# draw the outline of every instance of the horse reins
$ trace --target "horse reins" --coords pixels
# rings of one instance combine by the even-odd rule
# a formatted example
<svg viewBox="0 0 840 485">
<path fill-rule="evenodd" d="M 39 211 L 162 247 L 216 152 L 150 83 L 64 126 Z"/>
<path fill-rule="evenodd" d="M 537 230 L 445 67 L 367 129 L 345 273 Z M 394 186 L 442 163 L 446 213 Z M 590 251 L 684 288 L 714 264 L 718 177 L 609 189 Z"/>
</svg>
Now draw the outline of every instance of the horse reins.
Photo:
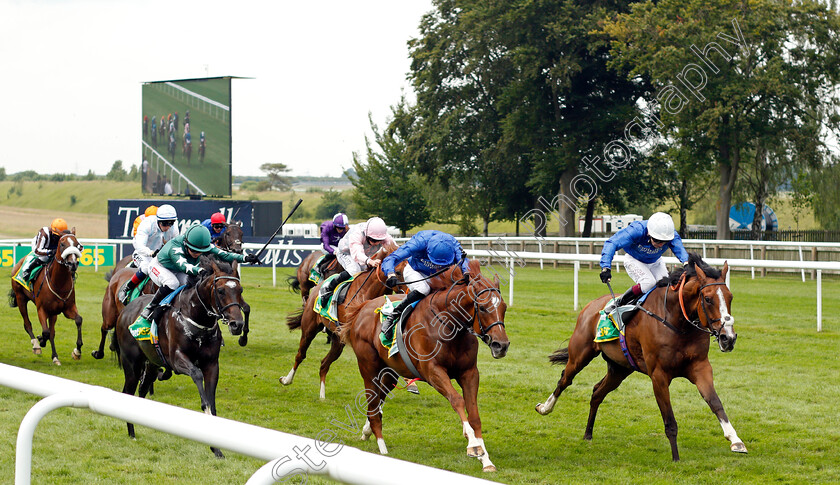
<svg viewBox="0 0 840 485">
<path fill-rule="evenodd" d="M 681 276 L 679 282 L 672 286 L 666 286 L 663 302 L 663 307 L 667 309 L 667 294 L 669 288 L 678 292 L 678 298 L 682 314 L 686 321 L 699 330 L 718 339 L 720 332 L 711 328 L 711 325 L 721 320 L 720 318 L 712 320 L 709 316 L 705 301 L 701 292 L 706 287 L 718 285 L 725 285 L 724 281 L 704 284 L 698 290 L 698 297 L 706 319 L 706 327 L 702 326 L 702 322 L 699 317 L 699 312 L 697 319 L 692 320 L 688 315 L 685 307 L 683 291 L 687 280 L 685 271 Z M 689 332 L 686 330 L 680 329 L 637 303 L 636 308 L 640 309 L 650 316 L 663 324 L 676 333 L 683 335 Z"/>
<path fill-rule="evenodd" d="M 224 312 L 229 308 L 233 306 L 237 306 L 241 309 L 241 305 L 238 300 L 223 306 L 220 298 L 215 290 L 217 281 L 227 279 L 239 282 L 241 281 L 238 277 L 230 276 L 219 276 L 213 278 L 211 294 L 212 293 L 216 308 L 218 312 L 213 311 L 213 307 L 212 303 L 209 309 L 197 291 L 198 300 L 206 314 L 214 319 L 216 323 L 211 327 L 207 327 L 199 325 L 190 319 L 188 319 L 189 322 L 198 327 L 206 330 L 210 330 L 214 328 L 218 325 L 220 319 L 224 325 L 229 325 L 229 320 Z"/>
</svg>

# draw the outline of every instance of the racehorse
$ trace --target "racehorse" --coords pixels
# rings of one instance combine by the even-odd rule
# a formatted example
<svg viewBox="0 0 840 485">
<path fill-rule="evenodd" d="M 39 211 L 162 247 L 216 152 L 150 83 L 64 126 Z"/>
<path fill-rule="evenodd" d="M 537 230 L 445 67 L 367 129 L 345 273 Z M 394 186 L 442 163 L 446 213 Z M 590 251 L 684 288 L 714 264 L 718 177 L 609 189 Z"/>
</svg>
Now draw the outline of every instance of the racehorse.
<svg viewBox="0 0 840 485">
<path fill-rule="evenodd" d="M 36 355 L 41 355 L 41 348 L 49 341 L 52 351 L 52 360 L 55 365 L 61 365 L 54 343 L 56 318 L 60 314 L 74 321 L 77 327 L 77 338 L 76 345 L 71 354 L 74 360 L 79 360 L 81 356 L 82 338 L 81 326 L 83 320 L 77 309 L 75 301 L 75 283 L 76 273 L 83 248 L 77 239 L 74 228 L 70 231 L 63 231 L 58 243 L 55 255 L 42 269 L 31 284 L 32 292 L 13 279 L 9 294 L 11 307 L 18 307 L 24 322 L 24 328 L 30 337 L 33 351 Z M 36 338 L 28 315 L 27 305 L 29 301 L 34 301 L 43 333 Z M 16 274 L 24 259 L 14 265 L 12 275 Z"/>
<path fill-rule="evenodd" d="M 157 131 L 154 127 L 151 131 L 151 135 L 152 145 L 155 148 L 157 148 L 158 144 Z"/>
<path fill-rule="evenodd" d="M 295 276 L 288 277 L 288 282 L 291 289 L 300 293 L 303 302 L 305 305 L 311 290 L 316 285 L 309 278 L 312 269 L 316 263 L 324 253 L 320 251 L 312 251 L 301 263 L 298 267 Z M 334 259 L 327 265 L 325 273 L 322 275 L 321 280 L 325 279 L 331 275 L 339 273 L 343 270 L 337 259 Z"/>
<path fill-rule="evenodd" d="M 187 159 L 187 164 L 189 164 L 191 157 L 191 147 L 192 147 L 191 143 L 188 143 L 185 141 L 183 150 L 185 155 Z"/>
<path fill-rule="evenodd" d="M 102 307 L 102 316 L 103 322 L 101 328 L 101 339 L 97 350 L 92 351 L 91 355 L 96 359 L 102 359 L 104 356 L 104 347 L 107 335 L 110 330 L 114 329 L 119 315 L 122 311 L 124 306 L 117 296 L 121 287 L 135 274 L 137 268 L 126 268 L 125 267 L 116 271 L 110 279 L 103 298 Z M 141 291 L 142 294 L 153 294 L 158 287 L 149 279 Z"/>
<path fill-rule="evenodd" d="M 203 140 L 201 140 L 199 146 L 199 152 L 200 162 L 203 163 L 205 155 L 206 147 L 206 142 Z"/>
<path fill-rule="evenodd" d="M 203 277 L 192 277 L 189 284 L 173 299 L 172 306 L 159 320 L 158 333 L 161 354 L 165 365 L 177 374 L 186 374 L 192 378 L 199 392 L 202 410 L 208 414 L 216 415 L 215 393 L 219 374 L 219 357 L 222 341 L 219 320 L 228 325 L 232 335 L 238 335 L 242 331 L 243 321 L 239 300 L 242 289 L 240 281 L 231 265 L 205 256 L 200 261 L 200 266 L 209 272 Z M 152 297 L 145 294 L 129 303 L 120 315 L 111 347 L 117 354 L 119 363 L 124 372 L 125 382 L 122 392 L 133 396 L 139 385 L 139 397 L 144 398 L 159 375 L 128 329 Z M 133 424 L 127 423 L 129 437 L 135 437 Z M 220 450 L 210 447 L 219 459 L 224 456 Z"/>
<path fill-rule="evenodd" d="M 226 224 L 226 228 L 221 237 L 216 240 L 216 245 L 221 249 L 230 252 L 241 254 L 243 253 L 243 245 L 242 247 L 244 233 L 242 229 L 242 223 L 237 221 L 232 221 Z M 248 341 L 249 327 L 250 306 L 240 297 L 239 303 L 244 314 L 244 324 L 242 332 L 238 340 L 240 346 L 246 346 Z M 238 269 L 238 263 L 233 263 L 234 269 Z"/>
<path fill-rule="evenodd" d="M 509 346 L 509 341 L 504 324 L 506 305 L 501 297 L 498 275 L 491 281 L 482 275 L 478 260 L 469 262 L 470 278 L 464 278 L 458 265 L 430 282 L 433 291 L 419 302 L 414 309 L 405 319 L 404 339 L 406 356 L 396 355 L 389 357 L 389 350 L 380 343 L 380 315 L 377 309 L 383 306 L 384 298 L 371 300 L 351 310 L 350 323 L 341 327 L 340 338 L 353 348 L 364 383 L 368 418 L 363 429 L 362 439 L 367 440 L 371 434 L 375 435 L 380 453 L 388 454 L 382 433 L 382 405 L 387 395 L 396 385 L 400 376 L 407 378 L 419 377 L 425 380 L 448 400 L 461 419 L 463 435 L 468 439 L 467 455 L 481 459 L 483 471 L 491 472 L 496 470 L 490 459 L 483 440 L 477 401 L 479 374 L 476 364 L 480 339 L 489 346 L 493 357 L 497 359 L 505 356 Z M 462 388 L 463 398 L 454 388 L 450 379 L 455 379 Z M 442 285 L 439 280 L 455 280 Z M 405 361 L 404 357 L 410 360 L 413 371 Z"/>
<path fill-rule="evenodd" d="M 674 270 L 668 277 L 662 279 L 644 303 L 644 307 L 626 320 L 625 333 L 626 349 L 622 348 L 619 341 L 593 342 L 600 311 L 609 299 L 609 295 L 593 300 L 580 313 L 568 347 L 557 350 L 550 358 L 550 362 L 566 364 L 555 390 L 544 403 L 537 404 L 536 411 L 544 416 L 551 412 L 561 392 L 569 386 L 576 375 L 600 353 L 607 362 L 607 375 L 594 386 L 584 439 L 591 440 L 597 409 L 607 394 L 618 387 L 635 369 L 651 377 L 655 396 L 664 421 L 665 433 L 670 443 L 673 461 L 678 461 L 677 426 L 670 400 L 669 385 L 675 377 L 684 377 L 697 386 L 700 393 L 718 419 L 733 452 L 746 453 L 746 448 L 730 423 L 714 387 L 712 369 L 708 356 L 711 335 L 716 338 L 721 351 L 728 352 L 733 350 L 737 335 L 733 329 L 734 319 L 730 313 L 732 295 L 725 283 L 728 264 L 720 271 L 709 266 L 696 253 L 690 253 L 688 266 Z"/>
<path fill-rule="evenodd" d="M 175 160 L 176 154 L 176 143 L 174 137 L 170 136 L 170 140 L 168 149 L 169 153 L 172 157 L 173 161 Z"/>
<path fill-rule="evenodd" d="M 325 328 L 331 334 L 335 334 L 339 327 L 336 323 L 322 317 L 315 312 L 314 305 L 316 300 L 319 296 L 322 281 L 310 293 L 302 308 L 288 315 L 287 324 L 290 330 L 301 328 L 301 334 L 298 351 L 292 368 L 286 376 L 279 379 L 284 386 L 292 384 L 297 369 L 305 358 L 307 350 L 318 333 Z M 337 305 L 337 317 L 342 326 L 350 322 L 347 318 L 347 311 L 351 303 L 362 302 L 384 295 L 391 290 L 384 283 L 384 275 L 375 267 L 359 273 L 349 285 L 344 303 Z M 326 356 L 322 359 L 320 369 L 320 398 L 325 400 L 325 384 L 326 376 L 332 363 L 340 357 L 345 345 L 339 338 L 330 338 L 331 347 Z M 397 249 L 396 244 L 382 248 L 374 255 L 372 259 L 381 259 Z M 400 269 L 405 264 L 401 262 Z"/>
</svg>

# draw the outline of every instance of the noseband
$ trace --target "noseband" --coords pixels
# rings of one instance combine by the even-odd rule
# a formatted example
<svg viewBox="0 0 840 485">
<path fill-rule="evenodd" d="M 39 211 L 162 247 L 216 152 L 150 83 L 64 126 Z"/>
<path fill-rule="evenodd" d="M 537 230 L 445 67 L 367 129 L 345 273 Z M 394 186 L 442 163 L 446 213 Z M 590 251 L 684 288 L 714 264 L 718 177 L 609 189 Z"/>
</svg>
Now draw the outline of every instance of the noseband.
<svg viewBox="0 0 840 485">
<path fill-rule="evenodd" d="M 214 318 L 217 321 L 221 320 L 223 324 L 228 325 L 230 324 L 230 320 L 225 313 L 227 309 L 233 306 L 238 306 L 241 311 L 241 306 L 239 302 L 235 301 L 224 306 L 219 295 L 216 290 L 217 286 L 216 283 L 220 280 L 232 280 L 240 283 L 239 277 L 229 276 L 219 276 L 213 278 L 211 294 L 213 294 L 213 305 L 212 303 L 209 309 L 202 299 L 196 292 L 198 299 L 207 315 Z M 213 311 L 214 305 L 217 311 Z"/>
<path fill-rule="evenodd" d="M 497 292 L 501 297 L 499 288 L 488 287 L 476 293 L 473 300 L 474 308 L 474 312 L 469 326 L 458 323 L 461 330 L 465 330 L 472 335 L 480 339 L 484 342 L 489 345 L 489 337 L 488 333 L 493 327 L 498 326 L 505 328 L 504 321 L 496 321 L 485 328 L 478 317 L 479 306 L 478 303 L 479 296 L 487 292 Z M 464 279 L 461 279 L 451 286 L 446 294 L 447 301 L 450 292 L 454 287 L 462 282 L 466 283 Z M 476 333 L 474 329 L 477 323 L 479 329 L 479 333 Z"/>
</svg>

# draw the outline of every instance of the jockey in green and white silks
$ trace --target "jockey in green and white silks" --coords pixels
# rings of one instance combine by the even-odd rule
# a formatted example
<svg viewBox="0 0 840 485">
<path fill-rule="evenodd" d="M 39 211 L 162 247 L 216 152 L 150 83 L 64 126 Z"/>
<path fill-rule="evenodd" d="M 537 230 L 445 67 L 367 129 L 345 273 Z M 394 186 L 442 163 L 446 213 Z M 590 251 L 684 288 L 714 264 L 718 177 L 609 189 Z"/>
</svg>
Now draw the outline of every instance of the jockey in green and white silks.
<svg viewBox="0 0 840 485">
<path fill-rule="evenodd" d="M 179 230 L 177 224 L 177 213 L 174 207 L 168 204 L 164 204 L 159 207 L 154 215 L 147 216 L 140 222 L 133 240 L 134 251 L 132 257 L 138 271 L 119 290 L 118 299 L 126 306 L 131 291 L 141 283 L 149 273 L 149 264 L 154 258 L 154 254 L 168 242 L 179 236 Z"/>
<path fill-rule="evenodd" d="M 657 211 L 646 221 L 635 221 L 612 236 L 605 242 L 600 261 L 601 272 L 600 277 L 605 284 L 611 280 L 611 263 L 616 252 L 620 249 L 625 250 L 624 268 L 636 284 L 615 301 L 603 310 L 609 314 L 616 308 L 630 303 L 653 288 L 660 279 L 668 275 L 668 271 L 660 256 L 669 248 L 684 265 L 688 262 L 688 255 L 675 228 L 671 215 Z"/>
<path fill-rule="evenodd" d="M 236 262 L 258 263 L 259 259 L 253 254 L 245 255 L 224 251 L 211 244 L 210 232 L 203 225 L 197 224 L 188 228 L 183 235 L 179 236 L 165 244 L 156 257 L 149 262 L 149 277 L 159 287 L 152 300 L 143 311 L 140 317 L 152 322 L 160 317 L 159 305 L 164 298 L 180 286 L 186 284 L 189 275 L 201 275 L 205 270 L 199 266 L 199 260 L 202 254 L 209 254 L 227 262 Z"/>
</svg>

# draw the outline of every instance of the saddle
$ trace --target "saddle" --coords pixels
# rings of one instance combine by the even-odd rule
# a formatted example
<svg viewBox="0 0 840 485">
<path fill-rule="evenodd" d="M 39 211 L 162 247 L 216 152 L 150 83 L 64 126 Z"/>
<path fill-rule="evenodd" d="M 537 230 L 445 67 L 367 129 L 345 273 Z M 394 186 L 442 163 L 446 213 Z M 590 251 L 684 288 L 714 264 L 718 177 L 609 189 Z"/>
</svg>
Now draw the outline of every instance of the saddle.
<svg viewBox="0 0 840 485">
<path fill-rule="evenodd" d="M 618 339 L 624 334 L 624 328 L 632 319 L 639 310 L 648 296 L 655 288 L 654 287 L 636 300 L 627 305 L 620 306 L 611 314 L 606 314 L 602 308 L 600 311 L 600 318 L 596 326 L 594 341 L 599 343 L 606 342 Z M 605 307 L 613 301 L 609 300 Z"/>
<path fill-rule="evenodd" d="M 315 303 L 313 307 L 314 311 L 323 317 L 338 324 L 340 323 L 337 319 L 337 306 L 344 303 L 351 283 L 355 278 L 351 277 L 350 279 L 340 284 L 334 291 L 325 307 L 321 306 L 320 297 L 315 297 Z M 323 282 L 324 286 L 332 278 L 338 277 L 338 275 L 334 275 Z"/>
<path fill-rule="evenodd" d="M 403 310 L 398 320 L 390 331 L 390 337 L 381 331 L 379 334 L 380 341 L 384 347 L 388 349 L 388 358 L 392 357 L 398 353 L 408 369 L 416 379 L 422 379 L 421 375 L 409 358 L 403 334 L 403 329 L 408 319 L 419 301 L 411 304 Z M 382 323 L 387 316 L 385 312 L 380 311 L 380 323 Z M 386 301 L 390 302 L 386 296 Z"/>
</svg>

